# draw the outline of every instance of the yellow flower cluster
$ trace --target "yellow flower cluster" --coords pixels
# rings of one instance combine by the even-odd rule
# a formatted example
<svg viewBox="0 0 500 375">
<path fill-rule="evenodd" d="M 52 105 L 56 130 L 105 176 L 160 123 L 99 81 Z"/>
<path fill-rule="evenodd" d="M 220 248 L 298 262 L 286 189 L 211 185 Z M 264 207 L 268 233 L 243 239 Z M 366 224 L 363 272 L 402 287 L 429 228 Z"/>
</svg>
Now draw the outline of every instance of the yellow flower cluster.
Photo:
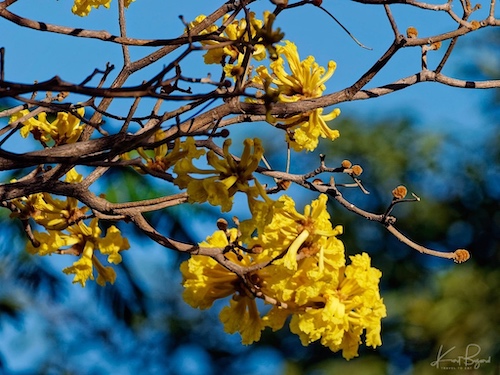
<svg viewBox="0 0 500 375">
<path fill-rule="evenodd" d="M 72 8 L 72 12 L 76 15 L 83 17 L 88 15 L 93 8 L 98 8 L 101 6 L 108 8 L 110 7 L 111 0 L 74 0 L 74 4 Z M 134 0 L 125 0 L 125 7 L 128 7 Z"/>
<path fill-rule="evenodd" d="M 84 223 L 86 207 L 78 207 L 78 202 L 75 198 L 67 197 L 65 201 L 57 199 L 46 193 L 39 193 L 11 201 L 17 209 L 11 216 L 26 220 L 31 218 L 38 224 L 44 227 L 46 232 L 33 231 L 34 242 L 28 242 L 27 251 L 32 254 L 37 254 L 41 256 L 55 254 L 72 254 L 80 257 L 70 266 L 62 271 L 67 274 L 74 274 L 74 283 L 78 282 L 84 287 L 88 279 L 94 280 L 93 267 L 97 270 L 97 283 L 104 286 L 106 282 L 114 283 L 116 276 L 115 271 L 110 267 L 104 267 L 95 254 L 95 250 L 99 250 L 103 254 L 108 256 L 107 261 L 116 264 L 120 263 L 122 258 L 119 252 L 130 248 L 127 239 L 123 238 L 119 230 L 114 225 L 108 228 L 105 236 L 101 237 L 102 232 L 98 225 L 98 219 L 92 219 L 89 225 Z M 66 182 L 70 183 L 81 182 L 82 176 L 73 169 L 66 176 Z"/>
<path fill-rule="evenodd" d="M 264 86 L 266 91 L 265 95 L 275 101 L 288 103 L 320 97 L 326 88 L 325 83 L 334 73 L 336 66 L 334 61 L 329 62 L 327 71 L 316 63 L 313 57 L 309 56 L 305 60 L 301 61 L 295 44 L 285 40 L 285 45 L 277 47 L 279 58 L 270 64 L 272 74 L 264 65 L 256 68 L 257 76 L 252 80 L 256 83 Z M 323 115 L 323 108 L 318 109 L 284 118 L 268 117 L 268 121 L 275 124 L 279 121 L 281 127 L 287 129 L 287 141 L 295 151 L 313 151 L 317 146 L 319 137 L 333 140 L 339 137 L 339 130 L 331 130 L 326 123 L 336 118 L 340 113 L 340 109 L 335 109 L 328 114 Z M 284 69 L 285 59 L 291 72 L 289 73 Z"/>
<path fill-rule="evenodd" d="M 154 141 L 161 144 L 152 150 L 144 150 L 142 147 L 137 149 L 137 153 L 144 159 L 146 168 L 154 171 L 165 172 L 179 161 L 185 159 L 191 160 L 196 159 L 205 154 L 204 150 L 197 149 L 195 143 L 194 138 L 189 137 L 183 142 L 179 137 L 174 141 L 172 149 L 170 151 L 167 142 L 161 143 L 161 142 L 165 140 L 165 132 L 159 129 L 155 134 Z M 130 160 L 131 156 L 134 152 L 130 152 L 121 156 L 126 160 Z M 145 173 L 139 168 L 135 168 L 140 174 Z"/>
<path fill-rule="evenodd" d="M 17 199 L 11 201 L 18 210 L 11 213 L 11 217 L 16 217 L 23 220 L 34 219 L 36 223 L 42 226 L 46 229 L 55 230 L 64 230 L 71 224 L 76 222 L 82 218 L 88 207 L 78 207 L 78 202 L 75 198 L 67 197 L 65 201 L 57 199 L 48 193 L 44 192 Z M 72 183 L 76 183 L 82 181 L 82 176 L 77 173 L 75 169 L 71 169 L 66 175 L 65 182 Z"/>
<path fill-rule="evenodd" d="M 264 24 L 261 20 L 256 20 L 254 12 L 248 13 L 250 24 L 247 23 L 247 19 L 235 20 L 226 25 L 223 33 L 219 35 L 225 37 L 229 40 L 235 42 L 235 44 L 227 44 L 219 48 L 215 47 L 221 42 L 208 40 L 200 42 L 203 45 L 209 47 L 208 51 L 204 54 L 204 60 L 205 64 L 220 64 L 224 62 L 226 57 L 229 57 L 228 64 L 225 69 L 228 73 L 234 68 L 234 64 L 237 60 L 240 65 L 243 55 L 239 46 L 242 43 L 249 43 L 251 39 L 256 38 L 257 34 Z M 258 61 L 263 60 L 266 56 L 266 49 L 264 45 L 258 43 L 253 45 L 252 57 Z M 191 28 L 202 22 L 207 17 L 200 14 L 190 25 Z M 211 25 L 200 34 L 208 34 L 216 32 L 219 28 L 215 25 Z M 224 26 L 230 16 L 226 14 L 223 19 Z"/>
<path fill-rule="evenodd" d="M 264 325 L 257 308 L 254 298 L 247 291 L 237 275 L 229 271 L 211 258 L 203 256 L 196 255 L 181 264 L 181 270 L 184 279 L 183 284 L 185 288 L 183 295 L 184 300 L 194 308 L 206 309 L 212 306 L 213 302 L 218 299 L 233 296 L 229 307 L 224 308 L 220 317 L 223 322 L 228 333 L 240 332 L 243 344 L 250 344 L 259 340 Z M 221 230 L 217 231 L 199 246 L 224 248 L 237 241 L 238 231 L 234 228 L 225 233 Z M 248 267 L 254 259 L 247 253 L 239 251 L 237 252 L 228 252 L 227 257 L 236 264 Z M 256 259 L 263 258 L 257 254 Z"/>
<path fill-rule="evenodd" d="M 31 132 L 35 139 L 46 145 L 52 141 L 56 145 L 73 143 L 77 141 L 83 129 L 79 118 L 69 113 L 63 112 L 58 112 L 54 120 L 50 121 L 47 117 L 47 112 L 42 112 L 37 115 L 21 122 L 23 126 L 20 130 L 21 137 L 26 138 Z M 26 109 L 15 113 L 10 118 L 10 123 L 19 120 L 31 112 Z M 79 116 L 83 117 L 85 110 L 82 106 L 76 111 Z"/>
<path fill-rule="evenodd" d="M 253 174 L 260 162 L 264 152 L 261 141 L 257 138 L 244 140 L 244 149 L 240 160 L 235 160 L 229 151 L 231 140 L 225 140 L 223 147 L 223 155 L 221 159 L 212 149 L 206 154 L 207 163 L 214 169 L 203 169 L 196 167 L 193 163 L 193 158 L 197 158 L 201 154 L 193 152 L 189 153 L 175 164 L 174 171 L 177 175 L 174 181 L 181 189 L 187 188 L 190 203 L 198 202 L 199 203 L 208 202 L 213 205 L 220 205 L 223 212 L 231 211 L 234 194 L 239 191 L 246 193 L 250 200 L 260 195 L 264 197 L 265 193 Z M 192 175 L 210 175 L 209 177 L 197 179 Z M 254 185 L 250 186 L 249 181 L 254 181 Z"/>
<path fill-rule="evenodd" d="M 259 229 L 254 237 L 240 228 L 226 231 L 218 230 L 199 246 L 228 248 L 227 257 L 236 264 L 243 266 L 267 262 L 268 266 L 245 275 L 245 281 L 210 258 L 198 255 L 192 257 L 181 265 L 185 290 L 183 296 L 186 302 L 195 308 L 208 309 L 215 300 L 231 296 L 230 305 L 223 308 L 219 316 L 227 333 L 240 332 L 244 345 L 258 341 L 264 328 L 281 329 L 290 316 L 290 330 L 299 336 L 304 346 L 318 340 L 333 351 L 341 351 L 346 360 L 356 356 L 364 332 L 366 345 L 374 347 L 380 346 L 381 319 L 387 315 L 378 287 L 381 272 L 370 265 L 370 258 L 366 253 L 349 257 L 352 263 L 346 266 L 344 246 L 337 236 L 341 234 L 342 228 L 332 226 L 326 208 L 327 197 L 321 194 L 318 199 L 305 207 L 303 215 L 296 211 L 294 201 L 285 195 L 272 208 L 271 220 Z M 274 305 L 263 317 L 259 312 L 255 299 L 255 290 L 267 297 L 266 301 Z M 242 251 L 243 237 L 249 238 L 248 247 L 259 251 Z"/>
</svg>

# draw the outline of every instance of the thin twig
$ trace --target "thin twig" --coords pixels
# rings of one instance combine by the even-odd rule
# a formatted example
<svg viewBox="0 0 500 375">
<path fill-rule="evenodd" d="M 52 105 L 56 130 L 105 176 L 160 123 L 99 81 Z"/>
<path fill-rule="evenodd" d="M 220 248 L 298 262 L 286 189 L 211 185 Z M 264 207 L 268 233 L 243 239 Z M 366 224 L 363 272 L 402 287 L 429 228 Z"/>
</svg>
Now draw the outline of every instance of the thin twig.
<svg viewBox="0 0 500 375">
<path fill-rule="evenodd" d="M 118 3 L 119 24 L 120 30 L 120 35 L 122 38 L 126 38 L 126 25 L 124 0 L 119 0 Z M 123 44 L 121 44 L 124 61 L 124 65 L 126 66 L 130 64 L 130 55 L 129 50 L 127 45 Z"/>
</svg>

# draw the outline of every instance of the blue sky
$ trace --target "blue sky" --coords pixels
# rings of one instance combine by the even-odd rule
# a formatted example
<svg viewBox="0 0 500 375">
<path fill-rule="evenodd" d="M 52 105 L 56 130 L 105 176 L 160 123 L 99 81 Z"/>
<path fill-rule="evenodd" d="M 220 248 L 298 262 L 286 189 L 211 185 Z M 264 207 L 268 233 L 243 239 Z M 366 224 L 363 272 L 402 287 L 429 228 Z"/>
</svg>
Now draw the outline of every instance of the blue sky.
<svg viewBox="0 0 500 375">
<path fill-rule="evenodd" d="M 367 6 L 344 0 L 333 2 L 325 1 L 324 5 L 363 43 L 374 50 L 365 50 L 356 45 L 328 16 L 312 6 L 283 12 L 277 24 L 287 32 L 285 38 L 296 42 L 302 59 L 311 53 L 321 65 L 326 66 L 329 60 L 337 61 L 337 71 L 327 85 L 327 93 L 339 90 L 351 84 L 377 60 L 392 42 L 392 31 L 381 7 Z M 0 20 L 1 45 L 6 49 L 5 76 L 8 81 L 30 82 L 45 80 L 57 74 L 65 80 L 79 82 L 95 68 L 103 68 L 108 61 L 119 68 L 122 59 L 120 46 L 93 40 L 81 40 L 66 36 L 32 31 Z M 486 137 L 488 129 L 478 129 L 479 124 L 484 124 L 481 106 L 485 98 L 485 92 L 452 88 L 434 84 L 424 83 L 392 95 L 361 102 L 342 103 L 339 107 L 344 115 L 361 117 L 367 121 L 398 117 L 410 112 L 420 127 L 447 132 L 459 132 L 472 143 L 476 137 Z M 128 36 L 140 38 L 171 38 L 180 34 L 184 27 L 175 15 L 183 15 L 187 21 L 193 19 L 200 13 L 208 14 L 221 2 L 195 0 L 189 1 L 138 0 L 127 9 Z M 13 4 L 11 11 L 25 17 L 50 23 L 97 30 L 105 29 L 118 35 L 116 0 L 112 2 L 112 10 L 101 9 L 92 11 L 89 17 L 83 18 L 71 15 L 71 1 L 39 0 L 24 0 Z M 43 326 L 37 323 L 40 316 L 51 315 L 47 312 L 31 311 L 21 331 L 3 326 L 0 350 L 7 358 L 13 370 L 27 370 L 34 364 L 25 359 L 49 354 L 50 348 L 43 349 Z M 409 26 L 416 26 L 422 36 L 443 32 L 455 28 L 447 15 L 415 9 L 410 13 L 396 4 L 392 9 L 402 32 Z M 420 71 L 419 49 L 408 49 L 401 52 L 368 87 L 387 84 Z M 170 262 L 162 249 L 152 245 L 148 250 L 151 255 L 145 269 L 154 269 L 157 265 Z M 451 59 L 444 73 L 461 79 L 460 62 L 472 57 L 462 52 Z M 184 67 L 186 75 L 203 75 L 216 68 L 202 66 L 194 59 L 189 59 Z M 88 297 L 77 285 L 72 293 L 73 303 L 85 305 Z M 53 259 L 49 262 L 57 269 L 67 266 L 71 259 Z M 133 48 L 131 56 L 138 58 L 153 50 L 149 48 Z M 261 0 L 251 7 L 259 15 L 269 2 Z M 429 54 L 429 67 L 441 56 L 443 51 Z M 184 352 L 180 351 L 173 357 L 181 363 L 188 357 Z M 126 102 L 112 108 L 126 114 Z M 19 353 L 20 346 L 25 348 L 24 354 L 12 361 Z M 485 2 L 480 18 L 484 16 L 489 2 Z M 133 82 L 138 82 L 146 76 L 138 75 Z M 148 69 L 145 73 L 154 74 L 156 70 Z M 198 349 L 185 348 L 190 354 Z M 153 282 L 151 287 L 159 287 Z"/>
</svg>

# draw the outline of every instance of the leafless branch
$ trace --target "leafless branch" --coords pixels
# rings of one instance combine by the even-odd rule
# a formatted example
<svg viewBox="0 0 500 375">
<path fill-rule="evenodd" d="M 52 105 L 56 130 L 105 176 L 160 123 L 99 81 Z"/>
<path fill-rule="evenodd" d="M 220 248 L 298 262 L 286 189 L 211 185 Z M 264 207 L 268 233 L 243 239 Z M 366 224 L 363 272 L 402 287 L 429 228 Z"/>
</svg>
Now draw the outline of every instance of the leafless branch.
<svg viewBox="0 0 500 375">
<path fill-rule="evenodd" d="M 140 39 L 128 37 L 123 0 L 118 1 L 120 36 L 105 31 L 85 30 L 32 20 L 13 13 L 8 8 L 17 0 L 0 0 L 0 20 L 36 30 L 65 35 L 76 39 L 90 38 L 99 43 L 113 43 L 122 46 L 123 63 L 115 78 L 110 83 L 114 66 L 108 63 L 105 69 L 96 69 L 79 83 L 69 82 L 57 76 L 44 81 L 27 83 L 9 81 L 4 69 L 7 52 L 0 48 L 0 98 L 16 99 L 15 105 L 0 112 L 0 118 L 6 118 L 26 108 L 30 112 L 0 129 L 0 171 L 27 170 L 17 181 L 0 184 L 0 201 L 3 207 L 13 210 L 10 202 L 15 199 L 43 192 L 74 198 L 91 209 L 94 216 L 108 220 L 122 220 L 130 222 L 151 239 L 166 247 L 177 251 L 210 256 L 239 276 L 250 294 L 273 303 L 248 276 L 263 264 L 244 268 L 225 257 L 225 249 L 205 248 L 177 241 L 162 234 L 145 219 L 144 213 L 167 209 L 188 202 L 189 197 L 186 192 L 132 202 L 111 202 L 91 192 L 89 188 L 111 169 L 129 167 L 169 184 L 175 181 L 171 170 L 161 171 L 150 167 L 140 159 L 124 160 L 120 156 L 140 148 L 151 150 L 161 146 L 171 147 L 177 138 L 196 136 L 196 144 L 223 156 L 223 150 L 213 141 L 217 137 L 225 137 L 231 125 L 266 121 L 269 115 L 281 119 L 354 100 L 365 100 L 393 93 L 424 82 L 432 82 L 453 87 L 473 89 L 500 88 L 500 80 L 471 81 L 448 76 L 441 72 L 459 39 L 466 34 L 500 26 L 500 20 L 495 18 L 495 0 L 491 0 L 487 18 L 470 22 L 471 15 L 478 9 L 466 1 L 461 2 L 462 16 L 456 14 L 448 1 L 440 5 L 411 0 L 354 0 L 359 3 L 383 6 L 393 35 L 385 52 L 374 59 L 370 69 L 354 78 L 348 86 L 321 97 L 298 101 L 266 103 L 255 93 L 265 91 L 262 83 L 251 83 L 252 55 L 262 39 L 252 34 L 251 15 L 248 5 L 255 0 L 230 1 L 219 7 L 198 23 L 192 24 L 181 18 L 182 35 L 172 39 Z M 385 213 L 377 214 L 356 206 L 344 198 L 340 189 L 357 188 L 368 194 L 360 179 L 350 167 L 327 167 L 322 158 L 317 168 L 303 174 L 272 170 L 269 166 L 258 168 L 255 174 L 273 178 L 277 184 L 266 188 L 269 194 L 282 191 L 289 182 L 312 191 L 327 194 L 345 209 L 368 220 L 380 223 L 399 240 L 419 252 L 461 262 L 469 256 L 460 249 L 454 252 L 439 252 L 417 244 L 395 228 L 396 219 L 391 213 L 394 202 Z M 34 120 L 42 113 L 71 113 L 83 123 L 84 130 L 78 142 L 72 144 L 42 145 L 42 149 L 8 151 L 3 145 L 29 120 Z M 453 27 L 435 35 L 409 37 L 401 34 L 398 23 L 391 10 L 392 3 L 440 13 L 455 22 Z M 207 74 L 194 77 L 183 69 L 186 59 L 200 52 L 215 52 L 225 47 L 237 50 L 241 59 L 221 58 L 220 67 L 233 62 L 241 64 L 241 73 L 234 78 L 222 70 L 217 80 Z M 421 52 L 422 69 L 407 77 L 398 76 L 385 85 L 370 87 L 373 80 L 400 51 L 408 48 L 418 48 Z M 62 183 L 61 178 L 73 167 L 83 165 L 93 168 L 81 183 Z M 165 58 L 165 65 L 139 84 L 131 84 L 130 79 L 134 74 L 156 63 Z M 436 68 L 428 65 L 426 56 L 443 41 L 451 41 Z M 241 17 L 247 22 L 242 35 L 232 39 L 222 34 Z M 133 62 L 128 50 L 130 46 L 158 47 Z M 127 113 L 116 113 L 111 104 L 126 98 L 134 98 Z M 340 173 L 353 177 L 350 184 L 338 184 L 333 176 Z M 74 110 L 83 106 L 94 110 L 93 115 L 81 116 Z M 152 102 L 149 113 L 136 115 L 140 105 Z M 86 98 L 78 104 L 71 100 L 67 93 L 78 94 Z M 312 1 L 299 1 L 290 5 L 289 9 L 310 5 Z M 22 223 L 28 238 L 34 240 L 28 221 Z M 288 8 L 280 4 L 273 13 L 278 17 Z M 121 122 L 118 127 L 103 123 L 105 119 Z M 153 137 L 160 128 L 165 138 L 159 141 Z M 99 80 L 95 87 L 90 84 L 97 76 Z M 218 31 L 207 32 L 215 24 Z M 323 8 L 335 20 L 333 13 Z"/>
</svg>

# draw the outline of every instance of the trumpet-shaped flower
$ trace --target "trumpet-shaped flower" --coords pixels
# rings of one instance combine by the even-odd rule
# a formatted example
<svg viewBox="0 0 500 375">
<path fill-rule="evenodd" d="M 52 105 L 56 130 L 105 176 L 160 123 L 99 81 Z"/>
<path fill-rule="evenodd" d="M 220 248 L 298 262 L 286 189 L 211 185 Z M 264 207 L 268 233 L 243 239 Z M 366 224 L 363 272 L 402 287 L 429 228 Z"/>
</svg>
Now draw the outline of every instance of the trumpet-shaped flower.
<svg viewBox="0 0 500 375">
<path fill-rule="evenodd" d="M 223 59 L 224 53 L 222 48 L 213 48 L 213 51 L 211 48 L 204 56 L 204 60 L 205 64 L 219 64 Z M 188 31 L 200 24 L 200 23 L 206 19 L 206 15 L 200 15 L 195 18 L 195 20 L 189 23 L 189 27 Z M 199 35 L 204 35 L 214 33 L 218 30 L 217 26 L 212 24 L 205 29 L 200 32 Z M 218 42 L 211 40 L 200 41 L 203 46 L 215 46 L 219 44 Z"/>
<path fill-rule="evenodd" d="M 293 314 L 290 324 L 291 331 L 299 336 L 304 346 L 314 341 L 321 340 L 322 345 L 329 347 L 334 352 L 341 350 L 344 358 L 351 359 L 357 355 L 362 333 L 366 331 L 366 345 L 374 347 L 381 345 L 380 333 L 381 327 L 380 322 L 382 318 L 386 316 L 386 310 L 382 299 L 379 294 L 378 285 L 381 274 L 380 271 L 370 266 L 370 257 L 365 253 L 349 257 L 352 263 L 346 267 L 339 268 L 337 282 L 323 285 L 318 295 L 314 300 L 314 305 L 305 308 L 304 312 L 297 312 Z"/>
<path fill-rule="evenodd" d="M 194 255 L 189 260 L 182 263 L 180 268 L 183 276 L 183 285 L 185 288 L 183 295 L 184 300 L 193 307 L 202 309 L 206 309 L 212 306 L 213 302 L 218 299 L 224 298 L 233 294 L 237 291 L 238 280 L 238 276 L 225 268 L 212 258 L 206 256 Z M 200 246 L 207 247 L 217 247 L 224 248 L 229 245 L 230 241 L 235 241 L 237 234 L 237 229 L 231 229 L 229 239 L 224 231 L 218 230 L 204 242 L 200 243 Z"/>
<path fill-rule="evenodd" d="M 294 200 L 285 195 L 278 200 L 283 204 L 275 208 L 272 221 L 264 229 L 257 239 L 264 248 L 272 250 L 274 257 L 286 251 L 286 253 L 281 261 L 285 267 L 291 270 L 297 270 L 297 257 L 299 253 L 304 257 L 314 256 L 318 259 L 320 270 L 325 267 L 325 254 L 330 254 L 338 257 L 338 262 L 343 262 L 343 247 L 340 241 L 336 241 L 336 236 L 342 233 L 342 228 L 338 226 L 334 228 L 330 221 L 330 216 L 326 209 L 327 195 L 321 194 L 318 198 L 304 208 L 304 215 L 296 212 Z"/>
<path fill-rule="evenodd" d="M 219 316 L 221 321 L 224 325 L 225 332 L 232 334 L 239 332 L 241 335 L 243 345 L 248 345 L 260 339 L 264 324 L 261 318 L 254 299 L 247 296 L 238 295 L 234 295 L 230 302 L 230 306 L 227 306 L 222 309 Z"/>
<path fill-rule="evenodd" d="M 250 43 L 250 39 L 256 38 L 258 31 L 263 27 L 263 22 L 255 18 L 255 12 L 249 12 L 249 16 L 250 24 L 247 23 L 247 19 L 235 20 L 226 25 L 229 15 L 225 15 L 222 22 L 225 26 L 224 31 L 220 36 L 225 37 L 230 41 L 234 41 L 234 44 L 225 45 L 219 48 L 215 47 L 221 42 L 208 40 L 200 42 L 203 45 L 211 47 L 204 56 L 204 60 L 206 64 L 219 64 L 223 62 L 226 57 L 229 57 L 229 64 L 237 61 L 239 56 L 242 56 L 241 43 Z M 262 44 L 257 43 L 253 46 L 252 57 L 259 61 L 266 57 L 266 47 Z M 195 21 L 189 25 L 191 28 L 201 22 L 206 17 L 202 15 L 197 17 Z M 217 31 L 217 27 L 213 25 L 199 34 L 205 34 Z"/>
<path fill-rule="evenodd" d="M 44 255 L 50 255 L 55 253 L 62 254 L 70 254 L 79 256 L 78 260 L 74 262 L 72 266 L 66 268 L 62 271 L 67 274 L 75 274 L 74 282 L 85 286 L 87 279 L 94 280 L 93 269 L 95 265 L 98 275 L 97 281 L 100 285 L 104 285 L 107 281 L 113 283 L 116 277 L 114 270 L 109 267 L 104 267 L 96 256 L 95 251 L 98 250 L 102 254 L 108 256 L 107 262 L 117 264 L 121 262 L 122 258 L 119 252 L 128 249 L 130 246 L 127 239 L 122 237 L 120 231 L 114 226 L 109 227 L 105 236 L 101 236 L 102 232 L 98 225 L 98 219 L 93 219 L 88 226 L 81 219 L 78 223 L 66 228 L 67 233 L 57 230 L 49 230 L 45 232 L 34 231 L 34 239 L 40 243 L 38 247 L 30 242 L 27 246 L 27 251 L 33 254 Z"/>
<path fill-rule="evenodd" d="M 366 332 L 366 345 L 374 347 L 381 345 L 380 334 L 380 320 L 386 316 L 385 306 L 379 294 L 378 283 L 382 272 L 370 266 L 370 257 L 366 254 L 351 256 L 351 265 L 345 266 L 344 248 L 342 243 L 337 237 L 342 231 L 341 227 L 332 228 L 326 208 L 326 195 L 321 196 L 306 207 L 303 215 L 297 212 L 291 199 L 285 196 L 280 198 L 284 205 L 275 212 L 273 221 L 266 227 L 263 234 L 258 237 L 264 252 L 270 248 L 278 249 L 281 242 L 286 252 L 282 259 L 278 259 L 258 273 L 262 282 L 261 291 L 266 295 L 271 296 L 287 307 L 274 307 L 263 318 L 264 324 L 276 330 L 283 326 L 287 317 L 292 316 L 290 323 L 291 331 L 299 335 L 304 346 L 318 340 L 333 351 L 342 350 L 345 358 L 349 359 L 357 355 L 361 333 Z"/>
<path fill-rule="evenodd" d="M 313 151 L 317 148 L 319 141 L 319 137 L 334 140 L 340 136 L 339 131 L 330 129 L 326 122 L 333 120 L 340 114 L 340 110 L 337 108 L 328 114 L 323 115 L 323 107 L 309 112 L 295 115 L 282 120 L 280 121 L 287 130 L 286 137 L 288 143 L 294 150 L 299 152 L 303 150 Z"/>
<path fill-rule="evenodd" d="M 56 118 L 52 121 L 47 120 L 47 113 L 42 112 L 37 115 L 29 118 L 22 122 L 23 126 L 20 131 L 22 137 L 26 138 L 30 132 L 35 138 L 44 144 L 46 144 L 53 141 L 55 145 L 73 143 L 77 141 L 83 129 L 79 118 L 67 112 L 58 112 Z M 30 113 L 27 109 L 15 113 L 11 116 L 10 121 L 11 123 L 20 119 Z M 82 106 L 76 111 L 79 116 L 83 117 L 85 110 Z"/>
<path fill-rule="evenodd" d="M 46 232 L 42 232 L 34 231 L 33 235 L 35 239 L 39 242 L 39 246 L 35 246 L 32 242 L 28 242 L 26 249 L 30 254 L 37 254 L 41 256 L 50 255 L 58 253 L 60 249 L 76 244 L 78 241 L 77 239 L 73 238 L 69 235 L 57 230 L 49 230 Z"/>
<path fill-rule="evenodd" d="M 113 282 L 115 278 L 114 272 L 102 266 L 94 253 L 97 249 L 103 254 L 108 255 L 108 262 L 117 264 L 121 262 L 122 258 L 119 252 L 128 249 L 130 246 L 127 239 L 122 237 L 119 230 L 114 226 L 109 227 L 105 237 L 101 237 L 102 232 L 98 225 L 98 219 L 93 219 L 88 227 L 82 220 L 77 224 L 68 228 L 72 238 L 78 239 L 78 242 L 70 250 L 82 256 L 74 265 L 63 270 L 64 273 L 68 274 L 72 273 L 76 275 L 73 283 L 80 282 L 83 287 L 87 279 L 93 279 L 92 265 L 96 265 L 97 273 L 102 276 L 98 280 L 101 285 L 106 281 Z"/>
<path fill-rule="evenodd" d="M 316 63 L 313 56 L 308 56 L 305 60 L 301 61 L 295 44 L 289 41 L 284 41 L 285 45 L 276 47 L 280 57 L 269 65 L 273 73 L 272 76 L 265 67 L 261 67 L 257 68 L 258 77 L 255 77 L 256 81 L 262 83 L 264 79 L 269 78 L 276 87 L 280 95 L 280 100 L 284 102 L 294 102 L 300 100 L 320 97 L 326 89 L 325 83 L 334 73 L 336 66 L 334 61 L 329 62 L 327 71 Z M 287 63 L 291 73 L 288 73 L 285 68 L 285 60 Z"/>
<path fill-rule="evenodd" d="M 220 314 L 220 318 L 224 325 L 225 331 L 229 333 L 240 332 L 244 344 L 249 344 L 260 339 L 260 333 L 264 326 L 260 317 L 254 298 L 250 297 L 238 276 L 221 265 L 209 256 L 194 255 L 189 260 L 182 263 L 180 268 L 183 276 L 183 285 L 185 289 L 183 293 L 184 300 L 193 307 L 203 309 L 211 307 L 214 301 L 229 296 L 233 296 L 229 306 L 224 308 Z M 221 230 L 217 231 L 199 246 L 225 248 L 236 241 L 238 233 L 237 229 L 232 228 L 227 233 Z M 244 252 L 238 252 L 238 256 L 233 252 L 228 252 L 226 256 L 235 263 L 244 266 L 250 265 L 252 261 L 249 255 Z"/>
<path fill-rule="evenodd" d="M 244 142 L 244 149 L 240 160 L 236 160 L 229 152 L 229 148 L 231 144 L 231 140 L 225 140 L 223 148 L 223 158 L 221 158 L 212 150 L 208 152 L 206 157 L 208 164 L 214 169 L 201 169 L 193 165 L 193 159 L 194 155 L 186 155 L 186 157 L 175 164 L 174 171 L 178 175 L 174 181 L 180 188 L 187 188 L 189 202 L 193 203 L 195 202 L 202 203 L 207 201 L 214 206 L 220 205 L 222 210 L 226 212 L 232 208 L 232 202 L 234 194 L 239 191 L 246 193 L 250 197 L 254 197 L 260 195 L 261 191 L 258 187 L 249 185 L 249 181 L 254 180 L 253 173 L 256 170 L 264 152 L 260 140 L 256 138 L 255 140 L 246 139 Z M 191 175 L 210 175 L 206 178 L 198 179 Z"/>
<path fill-rule="evenodd" d="M 165 172 L 180 160 L 186 158 L 190 160 L 196 159 L 205 154 L 205 150 L 197 149 L 195 143 L 194 138 L 189 137 L 183 142 L 179 137 L 174 141 L 172 149 L 169 148 L 167 143 L 163 143 L 151 150 L 145 150 L 141 147 L 136 150 L 145 161 L 145 166 L 149 169 L 156 171 Z M 161 142 L 165 140 L 165 132 L 160 130 L 155 133 L 154 142 Z M 126 160 L 131 158 L 130 152 L 121 156 Z M 141 168 L 135 168 L 140 174 L 144 173 Z"/>
<path fill-rule="evenodd" d="M 82 253 L 79 259 L 73 263 L 73 265 L 62 270 L 67 274 L 73 274 L 75 275 L 73 283 L 80 283 L 84 288 L 88 279 L 93 280 L 93 263 L 92 261 L 94 257 L 94 250 L 92 242 L 86 242 L 83 249 Z"/>
<path fill-rule="evenodd" d="M 266 67 L 261 66 L 256 69 L 257 75 L 254 79 L 256 83 L 264 86 L 266 90 L 266 97 L 271 98 L 276 101 L 291 103 L 306 99 L 319 98 L 326 88 L 325 83 L 334 73 L 336 66 L 335 62 L 329 61 L 327 70 L 317 64 L 312 56 L 308 56 L 305 60 L 301 61 L 295 44 L 285 40 L 285 45 L 277 47 L 279 58 L 270 64 L 271 74 Z M 317 147 L 319 137 L 335 140 L 339 135 L 338 130 L 331 130 L 326 123 L 337 117 L 340 113 L 339 108 L 326 115 L 322 115 L 323 109 L 319 108 L 308 112 L 295 115 L 282 119 L 268 116 L 268 120 L 274 124 L 280 122 L 278 126 L 287 130 L 287 142 L 297 151 L 305 150 L 312 151 Z M 288 62 L 289 74 L 285 68 L 285 61 Z"/>
<path fill-rule="evenodd" d="M 78 207 L 78 201 L 72 197 L 67 197 L 64 201 L 53 197 L 51 194 L 45 192 L 33 194 L 27 197 L 18 198 L 10 201 L 19 209 L 11 214 L 11 217 L 18 217 L 24 220 L 33 218 L 37 224 L 41 225 L 48 230 L 62 230 L 73 224 L 84 217 L 84 213 L 89 209 L 86 207 Z M 65 180 L 68 183 L 73 183 L 80 182 L 83 177 L 73 168 L 67 174 Z"/>
</svg>

